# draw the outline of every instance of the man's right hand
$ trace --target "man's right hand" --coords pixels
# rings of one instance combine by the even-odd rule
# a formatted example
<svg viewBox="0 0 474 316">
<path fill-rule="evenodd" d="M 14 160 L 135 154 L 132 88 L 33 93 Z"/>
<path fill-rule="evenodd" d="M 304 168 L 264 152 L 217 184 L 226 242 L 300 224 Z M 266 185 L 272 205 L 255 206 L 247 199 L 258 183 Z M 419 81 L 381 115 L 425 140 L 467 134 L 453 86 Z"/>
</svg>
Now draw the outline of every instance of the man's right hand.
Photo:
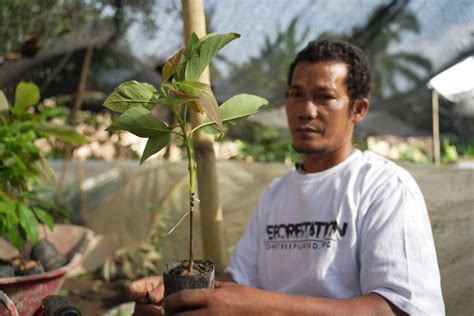
<svg viewBox="0 0 474 316">
<path fill-rule="evenodd" d="M 164 315 L 164 311 L 162 304 L 164 293 L 164 287 L 161 274 L 160 276 L 153 276 L 142 278 L 131 283 L 127 286 L 126 291 L 129 297 L 136 302 L 133 316 L 147 315 Z"/>
</svg>

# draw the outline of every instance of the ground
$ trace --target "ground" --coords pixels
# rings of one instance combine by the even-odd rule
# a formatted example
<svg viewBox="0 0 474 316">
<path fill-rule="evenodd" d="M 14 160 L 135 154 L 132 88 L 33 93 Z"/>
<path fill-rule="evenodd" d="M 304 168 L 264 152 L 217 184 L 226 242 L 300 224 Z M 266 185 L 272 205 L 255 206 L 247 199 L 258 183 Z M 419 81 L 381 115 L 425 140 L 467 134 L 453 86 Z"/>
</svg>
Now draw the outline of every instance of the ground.
<svg viewBox="0 0 474 316">
<path fill-rule="evenodd" d="M 81 311 L 82 315 L 93 316 L 102 316 L 107 311 L 127 301 L 127 298 L 124 289 L 124 283 L 108 283 L 94 278 L 91 274 L 88 274 L 83 276 L 71 278 L 66 280 L 61 290 L 60 294 L 66 296 L 73 305 Z"/>
</svg>

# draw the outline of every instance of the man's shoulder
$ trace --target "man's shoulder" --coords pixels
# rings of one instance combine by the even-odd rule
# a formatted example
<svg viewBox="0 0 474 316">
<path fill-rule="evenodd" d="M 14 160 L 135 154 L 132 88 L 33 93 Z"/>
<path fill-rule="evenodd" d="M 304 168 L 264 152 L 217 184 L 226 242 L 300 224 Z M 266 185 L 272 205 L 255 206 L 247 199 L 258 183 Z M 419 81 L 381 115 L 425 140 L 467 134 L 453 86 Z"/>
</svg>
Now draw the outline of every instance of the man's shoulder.
<svg viewBox="0 0 474 316">
<path fill-rule="evenodd" d="M 268 186 L 267 185 L 266 191 L 271 191 L 276 190 L 281 187 L 283 186 L 293 179 L 298 172 L 295 166 L 282 175 L 273 179 Z"/>
<path fill-rule="evenodd" d="M 374 183 L 372 184 L 373 188 L 382 186 L 385 187 L 402 188 L 406 188 L 419 194 L 419 187 L 412 175 L 407 170 L 388 159 L 370 151 L 364 151 L 360 169 L 369 182 Z"/>
</svg>

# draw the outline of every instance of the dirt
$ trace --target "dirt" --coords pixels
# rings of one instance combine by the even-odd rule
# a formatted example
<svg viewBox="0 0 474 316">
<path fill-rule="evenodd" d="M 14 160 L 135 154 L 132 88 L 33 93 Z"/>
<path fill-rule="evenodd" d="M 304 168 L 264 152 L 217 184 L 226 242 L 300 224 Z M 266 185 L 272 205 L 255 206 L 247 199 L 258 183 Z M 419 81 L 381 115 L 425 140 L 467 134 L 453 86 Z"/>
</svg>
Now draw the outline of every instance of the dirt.
<svg viewBox="0 0 474 316">
<path fill-rule="evenodd" d="M 213 268 L 212 262 L 199 260 L 200 261 L 194 261 L 193 268 L 191 272 L 188 271 L 189 267 L 189 261 L 185 261 L 179 265 L 171 269 L 168 273 L 171 275 L 179 275 L 183 276 L 188 275 L 197 275 L 202 273 L 211 272 Z"/>
<path fill-rule="evenodd" d="M 72 304 L 81 311 L 82 315 L 93 316 L 102 316 L 107 311 L 125 302 L 129 301 L 125 292 L 125 282 L 108 283 L 95 278 L 91 273 L 83 276 L 67 279 L 62 288 L 60 294 L 66 296 L 71 303 Z"/>
</svg>

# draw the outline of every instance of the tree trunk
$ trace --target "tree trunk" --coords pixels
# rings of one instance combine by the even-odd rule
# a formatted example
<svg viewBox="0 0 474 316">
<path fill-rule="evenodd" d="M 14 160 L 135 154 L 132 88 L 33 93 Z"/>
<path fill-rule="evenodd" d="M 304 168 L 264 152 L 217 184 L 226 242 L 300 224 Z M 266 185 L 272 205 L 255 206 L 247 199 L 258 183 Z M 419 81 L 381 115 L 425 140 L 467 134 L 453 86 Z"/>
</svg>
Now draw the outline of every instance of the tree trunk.
<svg viewBox="0 0 474 316">
<path fill-rule="evenodd" d="M 227 256 L 225 252 L 223 233 L 223 220 L 222 209 L 220 205 L 217 178 L 215 155 L 213 147 L 213 140 L 211 136 L 200 131 L 193 133 L 193 144 L 197 166 L 197 180 L 200 203 L 199 204 L 202 232 L 202 239 L 205 258 L 213 261 L 216 267 L 216 272 L 222 272 L 227 264 Z M 184 36 L 186 44 L 193 31 L 200 37 L 204 36 L 206 32 L 204 6 L 203 0 L 182 0 L 182 4 L 184 28 Z M 204 117 L 196 112 L 191 112 L 191 118 L 192 126 L 198 126 Z M 209 70 L 207 67 L 198 81 L 210 84 L 210 77 Z"/>
</svg>

